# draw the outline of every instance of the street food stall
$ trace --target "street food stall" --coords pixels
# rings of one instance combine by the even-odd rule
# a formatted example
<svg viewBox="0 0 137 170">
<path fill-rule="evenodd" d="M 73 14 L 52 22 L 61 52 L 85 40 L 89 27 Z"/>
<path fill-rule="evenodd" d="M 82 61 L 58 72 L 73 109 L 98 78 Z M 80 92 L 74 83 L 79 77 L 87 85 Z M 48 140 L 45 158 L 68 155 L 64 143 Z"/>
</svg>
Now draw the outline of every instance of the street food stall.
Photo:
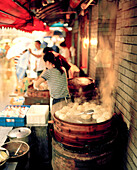
<svg viewBox="0 0 137 170">
<path fill-rule="evenodd" d="M 137 13 L 135 12 L 137 8 L 136 1 L 116 0 L 72 0 L 68 1 L 64 0 L 6 0 L 0 2 L 0 28 L 9 30 L 12 28 L 30 33 L 34 31 L 43 31 L 45 37 L 53 37 L 54 41 L 58 39 L 60 35 L 56 35 L 56 28 L 54 27 L 58 22 L 62 25 L 58 30 L 61 36 L 58 42 L 66 40 L 67 47 L 75 50 L 71 60 L 79 69 L 83 69 L 87 77 L 73 77 L 67 80 L 71 99 L 63 100 L 51 107 L 48 107 L 51 103 L 48 89 L 40 90 L 33 89 L 33 85 L 26 83 L 27 89 L 22 93 L 22 88 L 17 88 L 19 95 L 12 97 L 10 106 L 8 102 L 9 100 L 6 96 L 9 92 L 8 90 L 15 81 L 12 77 L 12 69 L 8 69 L 7 76 L 2 68 L 0 72 L 2 79 L 0 95 L 1 103 L 1 108 L 5 107 L 0 113 L 0 136 L 2 139 L 0 154 L 0 164 L 3 169 L 10 163 L 11 158 L 9 145 L 14 142 L 8 137 L 7 139 L 7 133 L 11 130 L 17 129 L 18 135 L 22 132 L 22 128 L 27 128 L 31 130 L 28 142 L 16 143 L 13 152 L 16 156 L 23 152 L 27 153 L 16 160 L 15 165 L 20 170 L 26 168 L 35 169 L 42 169 L 46 167 L 48 169 L 98 169 L 104 168 L 105 169 L 137 169 L 136 159 L 137 157 L 136 108 L 136 61 L 137 49 L 136 51 L 137 42 L 135 41 L 136 33 Z M 13 35 L 8 34 L 4 37 L 9 39 L 9 35 L 14 39 Z M 81 70 L 72 75 L 79 76 Z M 3 82 L 7 81 L 6 87 Z M 0 58 L 2 62 L 5 58 Z M 6 137 L 2 137 L 5 133 Z M 3 93 L 4 88 L 6 92 Z M 40 34 L 38 33 L 38 39 Z M 41 45 L 47 45 L 46 43 Z"/>
<path fill-rule="evenodd" d="M 88 77 L 76 77 L 69 80 L 69 89 L 71 98 L 66 101 L 62 101 L 52 106 L 52 113 L 51 115 L 49 104 L 45 105 L 42 103 L 38 104 L 24 105 L 10 105 L 6 106 L 4 110 L 0 114 L 0 126 L 10 127 L 14 128 L 8 133 L 8 137 L 6 142 L 1 146 L 8 150 L 9 154 L 8 160 L 6 157 L 5 162 L 12 161 L 17 162 L 17 168 L 21 167 L 23 162 L 25 166 L 31 166 L 36 167 L 34 161 L 37 157 L 41 166 L 51 166 L 51 158 L 52 160 L 52 165 L 55 170 L 58 166 L 56 161 L 57 157 L 56 153 L 60 146 L 63 150 L 67 148 L 69 153 L 70 150 L 78 150 L 82 152 L 89 153 L 88 159 L 94 160 L 87 149 L 92 149 L 94 145 L 98 143 L 98 148 L 106 144 L 110 146 L 110 142 L 114 143 L 117 133 L 116 129 L 112 129 L 112 124 L 113 116 L 108 109 L 102 106 L 98 103 L 97 96 L 97 92 L 95 86 L 94 80 Z M 47 96 L 47 90 L 37 90 L 33 89 L 33 83 L 28 88 L 27 93 L 29 97 L 45 97 L 49 98 L 49 93 Z M 105 167 L 108 162 L 108 158 L 113 152 L 111 149 L 108 153 L 107 151 L 102 151 L 103 157 L 99 155 L 94 155 L 101 161 L 104 159 L 106 159 Z M 85 156 L 79 153 L 78 157 Z M 63 148 L 59 145 L 63 144 Z M 52 151 L 52 157 L 50 156 Z M 2 165 L 3 167 L 6 163 Z M 51 122 L 55 122 L 52 124 Z"/>
<path fill-rule="evenodd" d="M 117 127 L 113 125 L 117 116 L 113 113 L 108 105 L 103 105 L 98 95 L 98 91 L 92 78 L 88 77 L 75 77 L 68 80 L 68 86 L 70 94 L 70 98 L 66 100 L 61 101 L 50 108 L 50 102 L 46 104 L 40 103 L 31 103 L 28 105 L 24 105 L 25 99 L 23 105 L 7 105 L 4 110 L 0 114 L 0 126 L 11 127 L 11 131 L 8 133 L 6 141 L 1 145 L 7 152 L 7 156 L 4 161 L 2 161 L 1 167 L 5 168 L 9 162 L 16 162 L 17 169 L 26 168 L 46 167 L 56 169 L 65 168 L 67 165 L 70 169 L 74 169 L 83 167 L 87 169 L 91 166 L 95 168 L 108 167 L 114 162 L 116 144 L 118 132 Z M 24 94 L 26 97 L 26 94 L 33 99 L 34 97 L 38 99 L 40 96 L 43 100 L 45 96 L 49 100 L 50 96 L 45 83 L 42 90 L 37 90 L 33 88 L 33 82 L 31 82 L 27 90 Z M 61 164 L 57 163 L 61 161 Z"/>
</svg>

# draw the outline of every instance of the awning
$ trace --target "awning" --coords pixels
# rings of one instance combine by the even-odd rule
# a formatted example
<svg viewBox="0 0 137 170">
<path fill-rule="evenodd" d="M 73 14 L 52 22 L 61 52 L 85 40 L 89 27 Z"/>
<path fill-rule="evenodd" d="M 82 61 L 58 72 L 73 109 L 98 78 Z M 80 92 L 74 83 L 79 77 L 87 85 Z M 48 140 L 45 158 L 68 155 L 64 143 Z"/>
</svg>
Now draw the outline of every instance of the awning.
<svg viewBox="0 0 137 170">
<path fill-rule="evenodd" d="M 29 32 L 31 32 L 35 30 L 42 31 L 45 29 L 44 23 L 36 18 L 37 17 L 34 17 L 32 13 L 28 9 L 28 8 L 22 5 L 11 0 L 0 0 L 0 27 L 4 26 L 5 27 L 14 27 L 14 28 Z M 23 0 L 22 1 L 23 3 Z"/>
</svg>

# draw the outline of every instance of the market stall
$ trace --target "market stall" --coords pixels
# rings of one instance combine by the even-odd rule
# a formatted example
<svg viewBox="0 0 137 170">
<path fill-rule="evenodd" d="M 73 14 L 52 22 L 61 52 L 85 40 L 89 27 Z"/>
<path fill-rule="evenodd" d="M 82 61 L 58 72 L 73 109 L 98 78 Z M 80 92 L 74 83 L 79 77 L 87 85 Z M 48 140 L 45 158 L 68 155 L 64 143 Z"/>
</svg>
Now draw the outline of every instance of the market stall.
<svg viewBox="0 0 137 170">
<path fill-rule="evenodd" d="M 49 101 L 46 105 L 41 102 L 31 103 L 29 103 L 29 105 L 25 105 L 26 99 L 22 99 L 27 97 L 23 95 L 28 95 L 29 99 L 31 98 L 34 99 L 34 98 L 38 100 L 40 97 L 43 101 L 44 100 L 44 96 L 48 102 L 49 98 L 49 90 L 48 92 L 47 87 L 44 83 L 43 87 L 47 88 L 46 89 L 42 90 L 37 90 L 33 88 L 33 84 L 32 81 L 31 81 L 26 92 L 24 93 L 17 93 L 16 99 L 18 98 L 18 100 L 13 99 L 12 101 L 12 105 L 7 105 L 4 110 L 0 112 L 0 126 L 6 127 L 10 127 L 13 131 L 8 134 L 8 138 L 5 141 L 2 146 L 6 148 L 10 152 L 12 152 L 9 158 L 3 166 L 6 166 L 9 160 L 11 161 L 17 162 L 17 167 L 21 169 L 22 163 L 20 162 L 24 162 L 24 166 L 29 166 L 36 167 L 34 160 L 37 158 L 39 163 L 37 163 L 38 165 L 43 166 L 51 166 L 51 137 L 49 134 L 49 127 L 48 123 L 49 117 Z M 19 156 L 20 158 L 16 159 L 12 158 L 12 154 L 17 155 L 22 148 L 21 145 L 22 145 L 24 144 L 27 151 L 24 150 L 23 155 Z M 86 78 L 82 78 L 85 80 L 89 81 L 92 86 L 94 86 L 90 80 Z M 29 128 L 29 133 L 31 134 L 26 134 L 26 128 Z M 14 143 L 15 141 L 21 141 L 26 143 Z M 88 82 L 85 86 L 85 87 L 89 85 L 89 83 Z M 71 89 L 72 87 L 74 83 L 71 83 Z M 70 103 L 71 100 L 66 101 Z M 81 96 L 77 96 L 78 99 Z M 86 96 L 85 95 L 83 99 L 85 99 Z M 27 100 L 31 102 L 33 101 Z M 10 147 L 7 145 L 11 145 Z M 13 153 L 13 149 L 14 150 L 14 154 Z M 71 93 L 73 93 L 72 90 Z M 74 88 L 75 90 L 75 85 Z M 17 105 L 20 104 L 22 105 Z M 21 136 L 24 135 L 23 137 Z"/>
</svg>

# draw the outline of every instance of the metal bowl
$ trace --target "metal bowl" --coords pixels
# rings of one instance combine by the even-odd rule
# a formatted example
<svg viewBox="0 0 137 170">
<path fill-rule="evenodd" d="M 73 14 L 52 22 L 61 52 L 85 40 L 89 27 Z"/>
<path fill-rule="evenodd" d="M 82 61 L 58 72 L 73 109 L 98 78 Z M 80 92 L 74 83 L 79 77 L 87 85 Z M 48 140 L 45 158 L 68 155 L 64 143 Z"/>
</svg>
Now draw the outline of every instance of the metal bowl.
<svg viewBox="0 0 137 170">
<path fill-rule="evenodd" d="M 26 142 L 20 141 L 11 141 L 6 143 L 2 146 L 2 147 L 8 150 L 9 152 L 9 157 L 12 158 L 17 158 L 21 157 L 26 154 L 29 150 L 30 147 L 29 146 Z"/>
</svg>

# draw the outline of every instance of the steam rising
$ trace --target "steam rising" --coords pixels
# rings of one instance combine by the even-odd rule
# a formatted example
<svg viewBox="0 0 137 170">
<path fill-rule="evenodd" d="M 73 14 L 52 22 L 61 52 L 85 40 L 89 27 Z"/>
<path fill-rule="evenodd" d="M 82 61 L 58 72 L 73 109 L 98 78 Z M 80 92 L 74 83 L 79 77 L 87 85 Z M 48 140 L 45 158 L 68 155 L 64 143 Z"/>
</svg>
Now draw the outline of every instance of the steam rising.
<svg viewBox="0 0 137 170">
<path fill-rule="evenodd" d="M 100 37 L 99 44 L 100 42 L 100 46 L 98 51 L 97 54 L 94 59 L 95 59 L 97 65 L 97 69 L 100 68 L 102 68 L 102 73 L 100 73 L 100 77 L 99 88 L 98 86 L 100 93 L 100 99 L 103 106 L 103 107 L 107 108 L 107 110 L 111 113 L 112 113 L 114 101 L 113 96 L 113 92 L 116 86 L 116 78 L 115 71 L 113 66 L 114 62 L 113 57 L 113 51 L 111 47 L 111 45 L 108 38 Z"/>
<path fill-rule="evenodd" d="M 104 78 L 101 82 L 100 85 L 101 101 L 103 106 L 111 113 L 112 113 L 114 101 L 113 97 L 113 93 L 115 86 L 115 73 L 113 69 L 112 68 L 108 70 L 109 71 L 104 74 Z"/>
</svg>

